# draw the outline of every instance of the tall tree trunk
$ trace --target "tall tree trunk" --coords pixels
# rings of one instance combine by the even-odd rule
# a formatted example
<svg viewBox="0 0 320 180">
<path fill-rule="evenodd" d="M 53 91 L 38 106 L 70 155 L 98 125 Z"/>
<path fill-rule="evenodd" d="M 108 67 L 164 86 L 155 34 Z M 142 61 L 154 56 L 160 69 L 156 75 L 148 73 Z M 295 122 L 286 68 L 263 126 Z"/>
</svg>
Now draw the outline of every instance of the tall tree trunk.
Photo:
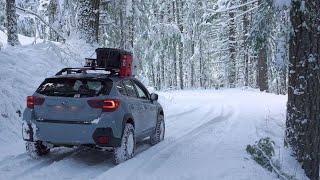
<svg viewBox="0 0 320 180">
<path fill-rule="evenodd" d="M 98 42 L 99 32 L 99 10 L 100 0 L 79 0 L 80 8 L 78 15 L 78 30 L 80 33 L 81 38 L 83 38 L 88 43 L 94 43 Z"/>
<path fill-rule="evenodd" d="M 229 86 L 232 88 L 236 86 L 236 51 L 235 46 L 236 42 L 235 36 L 236 38 L 236 28 L 235 19 L 235 14 L 234 10 L 231 10 L 229 13 L 229 22 L 228 26 L 229 30 L 229 53 L 228 72 L 228 76 Z M 234 4 L 232 0 L 230 3 L 230 7 L 233 7 Z"/>
<path fill-rule="evenodd" d="M 258 50 L 258 65 L 257 63 L 258 68 L 257 83 L 260 90 L 261 91 L 268 91 L 268 74 L 267 57 L 267 51 L 265 45 Z"/>
<path fill-rule="evenodd" d="M 157 87 L 155 74 L 155 70 L 153 62 L 151 62 L 151 75 L 154 88 L 155 87 Z"/>
<path fill-rule="evenodd" d="M 15 6 L 15 0 L 6 0 L 6 9 L 7 23 L 6 25 L 8 38 L 7 39 L 7 43 L 12 46 L 20 45 L 19 38 L 18 40 L 17 23 L 17 18 Z"/>
<path fill-rule="evenodd" d="M 177 44 L 175 40 L 173 43 L 173 63 L 174 75 L 173 84 L 176 89 L 178 87 L 177 78 L 178 78 L 177 71 L 178 73 L 177 64 L 177 54 L 178 56 L 177 49 Z M 176 2 L 174 1 L 172 1 L 172 21 L 176 21 Z"/>
<path fill-rule="evenodd" d="M 286 133 L 286 140 L 285 142 L 291 146 L 298 160 L 301 164 L 307 175 L 311 180 L 318 180 L 319 176 L 320 134 L 319 130 L 320 126 L 320 53 L 320 15 L 319 11 L 320 7 L 320 1 L 308 0 L 302 2 L 301 0 L 292 1 L 291 14 L 291 21 L 294 33 L 291 37 L 290 41 L 289 72 L 289 78 L 288 99 L 287 110 Z"/>
<path fill-rule="evenodd" d="M 156 85 L 158 91 L 159 90 L 162 88 L 161 83 L 161 62 L 159 62 L 161 61 L 157 62 L 157 87 Z"/>
<path fill-rule="evenodd" d="M 258 55 L 257 60 L 258 58 L 257 69 L 257 84 L 261 92 L 262 91 L 268 91 L 268 59 L 267 52 L 268 42 L 268 38 L 270 34 L 267 29 L 273 28 L 267 24 L 272 23 L 268 17 L 268 16 L 271 12 L 267 10 L 273 7 L 270 4 L 271 1 L 259 0 L 258 1 L 258 6 L 262 6 L 262 18 L 258 24 L 260 31 L 257 36 L 258 36 L 256 42 L 257 46 L 256 48 Z"/>
<path fill-rule="evenodd" d="M 125 43 L 126 45 L 125 40 L 126 40 L 125 29 L 125 0 L 119 0 L 120 4 L 119 6 L 120 6 L 119 12 L 120 34 L 120 48 L 125 49 Z"/>
<path fill-rule="evenodd" d="M 190 72 L 191 70 L 190 74 L 191 86 L 192 88 L 195 87 L 195 66 L 194 68 L 195 64 L 193 58 L 190 63 Z M 192 37 L 191 42 L 191 52 L 192 56 L 194 56 L 195 50 L 195 42 Z"/>
<path fill-rule="evenodd" d="M 184 45 L 182 41 L 182 38 L 184 31 L 182 19 L 184 18 L 182 17 L 183 11 L 183 4 L 182 0 L 176 0 L 176 7 L 177 23 L 179 27 L 181 35 L 181 36 L 180 40 L 178 44 L 179 64 L 179 84 L 180 89 L 184 89 L 183 69 L 183 55 Z"/>
<path fill-rule="evenodd" d="M 205 84 L 204 82 L 207 78 L 205 73 L 204 72 L 205 68 L 205 64 L 203 58 L 204 60 L 203 56 L 203 52 L 202 43 L 201 36 L 199 36 L 199 54 L 200 52 L 199 57 L 200 55 L 199 59 L 200 73 L 199 71 L 200 75 L 200 87 L 203 88 Z"/>
<path fill-rule="evenodd" d="M 165 74 L 165 52 L 162 52 L 160 58 L 160 63 L 159 61 L 160 65 L 160 78 L 161 86 L 162 88 L 166 87 Z"/>
<path fill-rule="evenodd" d="M 58 3 L 60 3 L 56 0 L 51 0 L 49 4 L 48 10 L 49 16 L 48 14 L 49 18 L 49 24 L 50 24 L 56 29 L 61 29 L 56 27 L 56 26 L 58 22 L 58 14 L 59 12 L 58 7 Z M 57 41 L 59 40 L 59 36 L 51 29 L 49 29 L 49 39 L 53 41 Z"/>
<path fill-rule="evenodd" d="M 249 54 L 248 49 L 249 51 L 248 44 L 248 36 L 249 20 L 248 16 L 249 16 L 247 12 L 248 8 L 249 7 L 245 6 L 243 8 L 243 12 L 246 12 L 243 16 L 243 43 L 244 57 L 243 55 L 244 61 L 244 85 L 247 86 L 249 85 Z M 243 4 L 247 3 L 247 0 L 242 0 L 242 4 Z"/>
<path fill-rule="evenodd" d="M 134 36 L 135 34 L 134 35 L 135 29 L 135 18 L 136 14 L 135 9 L 136 4 L 134 3 L 136 3 L 135 0 L 132 0 L 132 12 L 131 16 L 130 31 L 130 40 L 131 50 L 134 50 Z"/>
<path fill-rule="evenodd" d="M 179 80 L 180 84 L 179 85 L 180 89 L 184 89 L 184 85 L 183 72 L 183 63 L 182 65 L 183 57 L 183 43 L 181 42 L 180 41 L 178 46 L 179 50 Z"/>
<path fill-rule="evenodd" d="M 175 42 L 173 46 L 174 51 L 173 56 L 173 67 L 174 75 L 173 84 L 175 87 L 175 88 L 178 86 L 177 81 L 177 48 Z"/>
<path fill-rule="evenodd" d="M 97 42 L 98 44 L 99 40 L 99 34 L 100 18 L 100 0 L 92 0 L 94 12 L 94 22 L 92 22 L 93 24 L 94 32 L 95 42 Z"/>
</svg>

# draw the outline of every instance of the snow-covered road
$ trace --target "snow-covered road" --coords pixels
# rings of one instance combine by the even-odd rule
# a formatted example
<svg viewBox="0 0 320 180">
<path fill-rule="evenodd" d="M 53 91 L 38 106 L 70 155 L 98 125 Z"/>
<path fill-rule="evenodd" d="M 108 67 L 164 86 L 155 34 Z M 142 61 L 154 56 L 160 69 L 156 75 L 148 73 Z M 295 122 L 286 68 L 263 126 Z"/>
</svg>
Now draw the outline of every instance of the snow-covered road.
<svg viewBox="0 0 320 180">
<path fill-rule="evenodd" d="M 48 156 L 38 160 L 31 159 L 25 154 L 22 142 L 8 145 L 0 150 L 0 179 L 77 179 L 126 179 L 130 180 L 151 179 L 170 179 L 174 180 L 181 179 L 189 180 L 198 179 L 254 179 L 277 179 L 277 177 L 256 164 L 245 151 L 246 145 L 252 144 L 261 137 L 271 137 L 276 143 L 276 153 L 281 160 L 280 164 L 287 173 L 294 175 L 299 179 L 304 178 L 296 162 L 288 154 L 287 150 L 283 148 L 283 136 L 285 116 L 285 107 L 286 97 L 257 92 L 253 90 L 222 90 L 216 91 L 210 90 L 160 92 L 160 101 L 165 108 L 166 132 L 165 140 L 152 148 L 147 142 L 139 143 L 136 156 L 132 159 L 117 166 L 111 164 L 111 153 L 82 148 L 69 149 L 65 148 L 54 149 Z"/>
</svg>

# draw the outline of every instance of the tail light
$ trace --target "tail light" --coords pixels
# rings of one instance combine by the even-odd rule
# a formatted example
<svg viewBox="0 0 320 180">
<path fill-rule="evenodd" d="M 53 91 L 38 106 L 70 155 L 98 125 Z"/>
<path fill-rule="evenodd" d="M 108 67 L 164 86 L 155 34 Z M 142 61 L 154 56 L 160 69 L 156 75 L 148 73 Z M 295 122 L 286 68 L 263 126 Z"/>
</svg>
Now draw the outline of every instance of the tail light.
<svg viewBox="0 0 320 180">
<path fill-rule="evenodd" d="M 27 96 L 27 107 L 31 109 L 33 109 L 35 105 L 42 105 L 44 103 L 45 99 L 43 97 L 33 96 Z"/>
<path fill-rule="evenodd" d="M 90 107 L 95 108 L 101 109 L 106 112 L 110 112 L 114 111 L 119 107 L 120 103 L 120 101 L 116 99 L 106 99 L 104 100 L 88 100 L 88 103 Z"/>
<path fill-rule="evenodd" d="M 107 144 L 109 140 L 107 136 L 100 136 L 97 138 L 97 142 L 100 144 Z"/>
</svg>

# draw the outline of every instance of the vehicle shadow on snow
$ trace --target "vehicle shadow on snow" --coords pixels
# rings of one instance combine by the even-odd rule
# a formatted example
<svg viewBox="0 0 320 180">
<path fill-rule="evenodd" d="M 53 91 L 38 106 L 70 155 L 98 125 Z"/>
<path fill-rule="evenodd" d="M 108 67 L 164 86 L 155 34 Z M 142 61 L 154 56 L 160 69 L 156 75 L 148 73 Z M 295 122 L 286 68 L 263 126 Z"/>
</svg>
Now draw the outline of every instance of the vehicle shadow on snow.
<svg viewBox="0 0 320 180">
<path fill-rule="evenodd" d="M 86 147 L 78 147 L 76 148 L 56 148 L 52 149 L 52 150 L 48 156 L 45 156 L 38 159 L 31 159 L 28 161 L 34 165 L 25 168 L 19 173 L 14 176 L 14 178 L 22 178 L 23 176 L 32 174 L 44 168 L 49 168 L 53 165 L 60 164 L 66 164 L 72 168 L 72 166 L 76 166 L 73 168 L 82 167 L 88 167 L 88 168 L 92 167 L 96 168 L 98 167 L 97 171 L 101 171 L 102 173 L 116 166 L 112 162 L 112 152 L 104 151 L 99 150 Z M 136 154 L 135 159 L 141 153 L 147 150 L 152 146 L 149 144 L 149 140 L 145 140 L 142 142 L 137 143 L 136 148 Z M 69 163 L 74 162 L 76 163 Z M 122 162 L 125 163 L 127 162 Z"/>
<path fill-rule="evenodd" d="M 78 163 L 82 163 L 89 166 L 107 165 L 111 167 L 114 167 L 114 164 L 112 162 L 112 152 L 104 151 L 99 150 L 90 148 L 83 147 L 75 148 L 78 150 L 77 151 L 67 158 L 71 158 L 73 160 L 77 161 Z M 136 145 L 136 149 L 135 156 L 134 158 L 141 153 L 145 151 L 151 147 L 150 143 L 149 145 L 149 140 L 145 140 L 142 142 L 138 142 Z"/>
</svg>

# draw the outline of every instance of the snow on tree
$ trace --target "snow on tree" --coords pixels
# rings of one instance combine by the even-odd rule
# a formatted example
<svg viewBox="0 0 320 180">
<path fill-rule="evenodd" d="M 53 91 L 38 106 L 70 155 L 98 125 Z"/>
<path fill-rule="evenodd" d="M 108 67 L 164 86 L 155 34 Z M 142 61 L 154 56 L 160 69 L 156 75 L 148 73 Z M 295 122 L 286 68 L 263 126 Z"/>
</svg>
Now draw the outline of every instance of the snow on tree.
<svg viewBox="0 0 320 180">
<path fill-rule="evenodd" d="M 0 0 L 0 30 L 3 31 L 4 31 L 4 30 L 5 26 L 4 28 L 5 20 L 5 2 L 4 0 Z"/>
<path fill-rule="evenodd" d="M 78 18 L 78 22 L 77 27 L 78 31 L 80 34 L 80 38 L 84 39 L 88 43 L 93 43 L 98 42 L 98 38 L 99 32 L 98 33 L 99 27 L 99 10 L 100 0 L 79 0 L 79 9 L 77 14 Z"/>
<path fill-rule="evenodd" d="M 15 46 L 20 44 L 18 37 L 17 26 L 17 18 L 15 6 L 15 0 L 6 0 L 6 17 L 7 21 L 6 26 L 8 38 L 7 39 L 8 44 L 12 46 Z"/>
<path fill-rule="evenodd" d="M 49 18 L 48 19 L 49 24 L 52 24 L 55 29 L 61 29 L 60 20 L 60 5 L 58 0 L 51 0 L 49 4 L 48 5 L 48 14 Z M 55 32 L 51 29 L 49 31 L 49 38 L 50 40 L 54 40 L 59 41 L 59 36 L 57 36 Z"/>
<path fill-rule="evenodd" d="M 320 146 L 320 93 L 320 21 L 320 11 L 320 1 L 304 0 L 294 0 L 292 3 L 290 19 L 291 19 L 293 30 L 290 40 L 289 82 L 288 92 L 286 141 L 292 148 L 296 157 L 301 162 L 302 167 L 305 171 L 307 176 L 312 180 L 319 180 Z"/>
<path fill-rule="evenodd" d="M 61 42 L 64 37 L 68 39 L 76 37 L 74 33 L 89 43 L 97 43 L 101 46 L 126 49 L 133 52 L 137 62 L 136 66 L 139 76 L 147 78 L 151 85 L 158 89 L 175 88 L 203 88 L 236 87 L 247 86 L 284 94 L 287 88 L 288 36 L 288 10 L 277 10 L 272 4 L 283 5 L 279 0 L 258 1 L 240 0 L 215 0 L 211 1 L 199 0 L 89 0 L 19 0 L 17 3 L 19 7 L 37 14 L 42 20 L 33 15 L 18 12 L 19 16 L 18 23 L 18 33 L 28 36 L 36 36 L 41 39 Z M 0 5 L 0 22 L 6 18 L 1 13 Z M 263 48 L 258 47 L 259 42 Z"/>
</svg>

